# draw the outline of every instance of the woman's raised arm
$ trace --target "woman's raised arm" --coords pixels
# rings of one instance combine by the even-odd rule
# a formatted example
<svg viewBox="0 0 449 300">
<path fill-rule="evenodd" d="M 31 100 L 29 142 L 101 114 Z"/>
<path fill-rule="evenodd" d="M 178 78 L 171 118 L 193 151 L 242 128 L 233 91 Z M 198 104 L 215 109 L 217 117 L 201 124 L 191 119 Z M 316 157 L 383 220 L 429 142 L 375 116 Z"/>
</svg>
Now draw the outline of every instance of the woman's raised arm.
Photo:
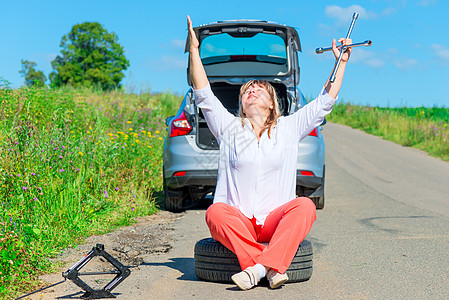
<svg viewBox="0 0 449 300">
<path fill-rule="evenodd" d="M 332 84 L 328 79 L 325 85 L 326 92 L 333 98 L 335 99 L 337 96 L 341 87 L 342 81 L 347 63 L 352 50 L 351 46 L 343 53 L 340 65 L 337 71 L 335 80 Z M 342 48 L 336 46 L 336 42 L 334 38 L 332 46 L 332 49 L 336 59 L 337 60 L 340 55 L 340 49 Z M 341 38 L 337 41 L 343 45 L 348 45 L 352 44 L 352 39 L 347 39 Z"/>
<path fill-rule="evenodd" d="M 190 65 L 190 74 L 192 85 L 195 90 L 202 89 L 208 85 L 208 81 L 207 76 L 200 58 L 199 51 L 199 42 L 193 29 L 192 22 L 189 15 L 187 17 L 188 35 L 190 47 L 189 53 Z"/>
</svg>

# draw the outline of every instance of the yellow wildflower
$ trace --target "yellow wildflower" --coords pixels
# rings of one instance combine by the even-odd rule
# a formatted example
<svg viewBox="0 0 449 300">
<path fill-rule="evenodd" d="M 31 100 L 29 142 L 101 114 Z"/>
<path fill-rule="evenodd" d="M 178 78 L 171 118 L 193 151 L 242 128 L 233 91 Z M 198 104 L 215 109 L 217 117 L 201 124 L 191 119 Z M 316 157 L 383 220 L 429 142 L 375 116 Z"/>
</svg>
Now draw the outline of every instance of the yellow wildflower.
<svg viewBox="0 0 449 300">
<path fill-rule="evenodd" d="M 132 122 L 128 120 L 127 123 L 129 124 L 133 123 Z"/>
<path fill-rule="evenodd" d="M 78 152 L 79 155 L 83 156 L 83 153 L 82 152 Z"/>
</svg>

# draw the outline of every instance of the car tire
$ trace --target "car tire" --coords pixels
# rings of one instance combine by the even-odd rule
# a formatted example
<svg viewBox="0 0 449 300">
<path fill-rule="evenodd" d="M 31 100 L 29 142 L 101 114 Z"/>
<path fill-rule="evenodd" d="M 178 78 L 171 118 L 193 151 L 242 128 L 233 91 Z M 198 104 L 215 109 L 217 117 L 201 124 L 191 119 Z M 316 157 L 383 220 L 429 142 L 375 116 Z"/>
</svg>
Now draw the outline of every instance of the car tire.
<svg viewBox="0 0 449 300">
<path fill-rule="evenodd" d="M 185 210 L 184 205 L 184 201 L 185 197 L 183 191 L 173 190 L 164 186 L 165 207 L 166 210 L 172 212 L 181 212 Z"/>
<path fill-rule="evenodd" d="M 320 197 L 311 197 L 310 199 L 312 200 L 316 207 L 316 209 L 323 209 L 324 207 L 324 195 Z"/>
<path fill-rule="evenodd" d="M 210 238 L 206 238 L 197 242 L 194 249 L 195 267 L 194 269 L 196 277 L 202 280 L 214 282 L 223 282 L 227 283 L 232 282 L 231 276 L 241 271 L 236 255 L 220 243 Z M 286 272 L 289 278 L 287 282 L 299 282 L 308 280 L 311 276 L 313 271 L 313 251 L 312 244 L 305 239 L 300 245 L 291 264 Z"/>
<path fill-rule="evenodd" d="M 322 196 L 318 197 L 311 197 L 311 199 L 314 203 L 316 207 L 316 209 L 322 209 L 324 208 L 325 200 L 325 192 L 324 194 L 325 188 L 325 168 L 323 165 L 323 175 L 321 188 L 323 191 L 323 192 Z"/>
<path fill-rule="evenodd" d="M 322 209 L 324 208 L 325 200 L 325 166 L 323 166 L 323 173 L 322 182 L 320 186 L 314 190 L 310 189 L 307 189 L 301 186 L 296 186 L 296 195 L 300 196 L 304 196 L 307 197 L 312 200 L 316 207 L 316 209 Z M 321 196 L 316 197 L 312 196 L 315 194 L 321 194 Z"/>
<path fill-rule="evenodd" d="M 186 197 L 184 192 L 182 189 L 178 190 L 171 189 L 166 186 L 166 180 L 164 175 L 163 177 L 163 190 L 164 198 L 165 210 L 172 212 L 181 212 L 185 210 L 185 204 L 184 206 L 185 199 Z M 165 172 L 162 173 L 165 174 Z"/>
</svg>

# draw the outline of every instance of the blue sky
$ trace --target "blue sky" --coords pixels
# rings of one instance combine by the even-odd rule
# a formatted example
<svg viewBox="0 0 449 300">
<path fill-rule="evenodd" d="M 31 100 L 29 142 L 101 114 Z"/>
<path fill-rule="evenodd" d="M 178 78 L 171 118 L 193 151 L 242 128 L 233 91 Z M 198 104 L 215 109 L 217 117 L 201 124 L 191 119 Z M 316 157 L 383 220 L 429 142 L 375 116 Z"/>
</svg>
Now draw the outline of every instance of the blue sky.
<svg viewBox="0 0 449 300">
<path fill-rule="evenodd" d="M 178 94 L 184 94 L 187 88 L 186 76 L 187 56 L 183 51 L 186 35 L 186 14 L 190 15 L 195 26 L 216 21 L 242 18 L 268 20 L 296 27 L 299 33 L 303 50 L 300 56 L 301 74 L 300 88 L 307 97 L 313 97 L 318 93 L 331 71 L 333 64 L 332 53 L 317 55 L 314 51 L 317 47 L 330 45 L 332 38 L 345 37 L 352 15 L 356 11 L 360 14 L 351 37 L 357 42 L 369 39 L 373 41 L 373 46 L 355 48 L 346 72 L 339 98 L 346 102 L 376 106 L 440 106 L 449 107 L 449 93 L 443 89 L 449 78 L 449 17 L 449 0 L 417 0 L 325 1 L 321 0 L 311 1 L 233 1 L 117 1 L 113 0 L 45 1 L 11 1 L 1 0 L 0 36 L 2 41 L 0 49 L 0 76 L 10 82 L 14 88 L 23 85 L 23 79 L 19 73 L 22 59 L 34 61 L 47 76 L 51 71 L 51 62 L 60 52 L 61 37 L 70 31 L 73 25 L 87 21 L 96 21 L 117 34 L 130 62 L 123 84 L 130 90 L 137 91 L 143 89 L 159 92 L 169 90 Z"/>
</svg>

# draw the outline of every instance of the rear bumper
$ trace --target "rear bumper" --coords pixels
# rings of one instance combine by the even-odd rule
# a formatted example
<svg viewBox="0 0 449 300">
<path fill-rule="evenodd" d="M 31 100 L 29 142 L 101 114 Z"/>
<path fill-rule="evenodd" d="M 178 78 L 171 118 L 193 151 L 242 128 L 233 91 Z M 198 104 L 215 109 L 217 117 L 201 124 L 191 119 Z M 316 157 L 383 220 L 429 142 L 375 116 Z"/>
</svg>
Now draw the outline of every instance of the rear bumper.
<svg viewBox="0 0 449 300">
<path fill-rule="evenodd" d="M 315 189 L 322 185 L 323 181 L 323 178 L 321 177 L 311 176 L 307 176 L 297 175 L 297 186 L 302 186 L 306 188 L 313 189 Z"/>
<path fill-rule="evenodd" d="M 189 171 L 185 171 L 185 175 L 181 176 L 174 176 L 166 178 L 166 185 L 173 189 L 181 188 L 187 186 L 203 186 L 214 187 L 216 186 L 218 170 L 193 170 Z"/>
<path fill-rule="evenodd" d="M 218 150 L 204 150 L 199 148 L 196 144 L 195 136 L 180 136 L 171 138 L 169 143 L 166 142 L 164 146 L 164 175 L 166 186 L 173 189 L 183 188 L 189 186 L 216 187 L 218 171 Z M 300 144 L 297 168 L 303 170 L 307 170 L 313 172 L 314 176 L 303 176 L 297 170 L 297 186 L 301 186 L 306 190 L 311 191 L 316 190 L 323 185 L 324 167 L 324 151 L 314 139 L 310 137 L 310 141 L 306 144 Z M 178 172 L 185 172 L 184 176 L 176 176 Z M 309 140 L 309 137 L 304 138 Z"/>
<path fill-rule="evenodd" d="M 166 177 L 166 185 L 171 188 L 174 189 L 180 188 L 188 186 L 201 186 L 214 187 L 216 186 L 218 170 L 193 170 L 189 171 L 182 171 L 186 173 L 181 176 Z M 323 178 L 314 176 L 307 176 L 297 175 L 297 186 L 303 187 L 307 190 L 318 190 L 323 184 Z M 320 195 L 311 195 L 314 196 L 321 196 L 322 192 Z"/>
</svg>

